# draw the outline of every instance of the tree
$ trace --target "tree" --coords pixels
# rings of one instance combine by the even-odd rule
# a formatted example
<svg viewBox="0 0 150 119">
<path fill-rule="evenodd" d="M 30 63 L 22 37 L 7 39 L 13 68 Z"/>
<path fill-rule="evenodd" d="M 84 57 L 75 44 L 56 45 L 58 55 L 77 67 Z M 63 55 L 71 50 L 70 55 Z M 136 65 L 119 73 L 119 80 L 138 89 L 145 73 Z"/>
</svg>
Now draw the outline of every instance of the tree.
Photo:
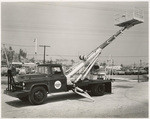
<svg viewBox="0 0 150 119">
<path fill-rule="evenodd" d="M 120 65 L 122 70 L 124 70 L 124 65 L 122 64 Z"/>
<path fill-rule="evenodd" d="M 21 63 L 21 57 L 26 58 L 27 54 L 26 52 L 25 52 L 21 49 L 20 48 L 18 58 Z"/>
<path fill-rule="evenodd" d="M 12 48 L 11 45 L 8 49 L 6 48 L 3 49 L 4 53 L 3 51 L 2 56 L 1 54 L 2 60 L 6 61 L 6 57 L 7 54 L 8 62 L 10 62 L 10 64 L 13 60 L 13 59 L 15 52 Z M 4 52 L 7 52 L 6 53 L 6 56 L 5 54 Z"/>
<path fill-rule="evenodd" d="M 10 45 L 8 53 L 8 59 L 11 63 L 13 61 L 13 57 L 15 52 Z"/>
<path fill-rule="evenodd" d="M 123 64 L 119 65 L 122 67 L 123 67 Z"/>
<path fill-rule="evenodd" d="M 72 65 L 76 62 L 72 59 L 71 61 Z"/>
<path fill-rule="evenodd" d="M 105 67 L 106 65 L 106 63 L 104 62 L 100 64 L 100 65 Z"/>
<path fill-rule="evenodd" d="M 19 61 L 18 56 L 18 54 L 16 53 L 14 53 L 13 60 L 14 62 L 18 62 Z"/>
<path fill-rule="evenodd" d="M 48 60 L 46 63 L 52 64 L 54 62 L 52 60 Z"/>
<path fill-rule="evenodd" d="M 29 61 L 34 63 L 35 61 L 34 57 L 30 59 L 29 60 Z"/>
</svg>

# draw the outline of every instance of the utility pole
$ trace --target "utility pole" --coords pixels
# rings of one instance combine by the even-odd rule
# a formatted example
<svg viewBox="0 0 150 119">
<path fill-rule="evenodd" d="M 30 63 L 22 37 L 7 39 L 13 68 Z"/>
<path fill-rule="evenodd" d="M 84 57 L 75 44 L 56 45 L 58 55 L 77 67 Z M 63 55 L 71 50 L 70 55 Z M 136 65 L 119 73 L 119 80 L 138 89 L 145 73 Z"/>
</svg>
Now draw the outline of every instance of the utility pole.
<svg viewBox="0 0 150 119">
<path fill-rule="evenodd" d="M 140 60 L 140 69 L 142 66 L 142 60 Z"/>
<path fill-rule="evenodd" d="M 113 69 L 114 63 L 114 59 L 111 59 L 112 63 L 112 80 L 113 78 Z"/>
<path fill-rule="evenodd" d="M 140 69 L 142 66 L 142 60 L 140 60 L 140 64 L 138 68 L 138 82 L 140 82 L 139 73 L 140 75 Z"/>
<path fill-rule="evenodd" d="M 43 45 L 39 45 L 40 47 L 44 47 L 44 55 L 43 64 L 45 64 L 45 57 L 46 47 L 51 47 L 49 46 Z"/>
<path fill-rule="evenodd" d="M 108 61 L 109 71 L 109 79 L 108 77 L 109 81 L 112 77 L 111 76 L 112 66 L 111 68 L 112 60 L 112 56 L 110 54 L 109 57 L 107 61 Z"/>
<path fill-rule="evenodd" d="M 35 42 L 35 48 L 34 59 L 35 57 L 34 61 L 37 62 L 37 51 L 38 43 L 38 39 L 36 37 L 33 42 Z"/>
</svg>

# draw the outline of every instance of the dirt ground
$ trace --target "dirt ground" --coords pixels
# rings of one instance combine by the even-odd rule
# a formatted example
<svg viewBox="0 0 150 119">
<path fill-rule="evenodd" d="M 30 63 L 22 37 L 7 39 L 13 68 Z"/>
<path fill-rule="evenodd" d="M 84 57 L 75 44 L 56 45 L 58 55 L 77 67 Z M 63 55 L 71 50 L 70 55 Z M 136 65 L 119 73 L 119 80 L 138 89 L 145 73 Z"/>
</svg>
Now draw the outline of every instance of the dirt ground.
<svg viewBox="0 0 150 119">
<path fill-rule="evenodd" d="M 138 83 L 137 81 L 116 81 L 112 83 L 112 94 L 108 94 L 103 96 L 95 96 L 93 97 L 95 101 L 93 102 L 86 98 L 84 98 L 78 95 L 73 93 L 72 91 L 65 93 L 60 93 L 48 95 L 48 97 L 44 104 L 35 106 L 30 104 L 26 102 L 23 102 L 16 98 L 5 95 L 3 92 L 6 87 L 6 85 L 2 84 L 1 87 L 1 117 L 4 118 L 148 118 L 148 82 L 142 82 Z"/>
</svg>

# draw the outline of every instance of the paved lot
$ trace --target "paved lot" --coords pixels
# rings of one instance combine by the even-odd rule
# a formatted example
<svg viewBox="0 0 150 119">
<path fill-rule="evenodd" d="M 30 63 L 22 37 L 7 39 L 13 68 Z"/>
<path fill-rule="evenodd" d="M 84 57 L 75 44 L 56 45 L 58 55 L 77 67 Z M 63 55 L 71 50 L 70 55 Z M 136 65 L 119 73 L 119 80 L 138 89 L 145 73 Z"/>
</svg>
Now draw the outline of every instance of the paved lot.
<svg viewBox="0 0 150 119">
<path fill-rule="evenodd" d="M 137 81 L 130 81 L 132 82 L 124 81 L 117 81 L 112 83 L 113 87 L 112 88 L 112 94 L 108 94 L 103 96 L 93 97 L 95 101 L 93 102 L 86 98 L 84 98 L 70 91 L 71 92 L 64 93 L 60 93 L 49 95 L 45 103 L 41 105 L 35 106 L 31 105 L 28 103 L 22 102 L 16 98 L 11 97 L 3 94 L 3 90 L 7 87 L 3 83 L 1 86 L 2 90 L 1 97 L 1 105 L 2 109 L 1 113 L 3 118 L 49 118 L 53 117 L 60 118 L 58 117 L 67 118 L 87 118 L 85 117 L 92 118 L 144 118 L 148 118 L 148 82 L 142 82 L 138 83 Z"/>
</svg>

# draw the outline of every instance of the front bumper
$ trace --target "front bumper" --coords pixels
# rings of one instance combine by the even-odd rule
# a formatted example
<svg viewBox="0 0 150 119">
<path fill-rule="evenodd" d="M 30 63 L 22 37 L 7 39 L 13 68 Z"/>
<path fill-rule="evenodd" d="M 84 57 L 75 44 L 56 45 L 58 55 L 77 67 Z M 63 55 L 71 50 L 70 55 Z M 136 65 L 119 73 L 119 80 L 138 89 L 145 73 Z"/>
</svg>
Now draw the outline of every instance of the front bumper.
<svg viewBox="0 0 150 119">
<path fill-rule="evenodd" d="M 12 91 L 4 90 L 4 94 L 14 97 L 18 98 L 27 97 L 25 96 L 29 95 L 29 91 Z"/>
</svg>

